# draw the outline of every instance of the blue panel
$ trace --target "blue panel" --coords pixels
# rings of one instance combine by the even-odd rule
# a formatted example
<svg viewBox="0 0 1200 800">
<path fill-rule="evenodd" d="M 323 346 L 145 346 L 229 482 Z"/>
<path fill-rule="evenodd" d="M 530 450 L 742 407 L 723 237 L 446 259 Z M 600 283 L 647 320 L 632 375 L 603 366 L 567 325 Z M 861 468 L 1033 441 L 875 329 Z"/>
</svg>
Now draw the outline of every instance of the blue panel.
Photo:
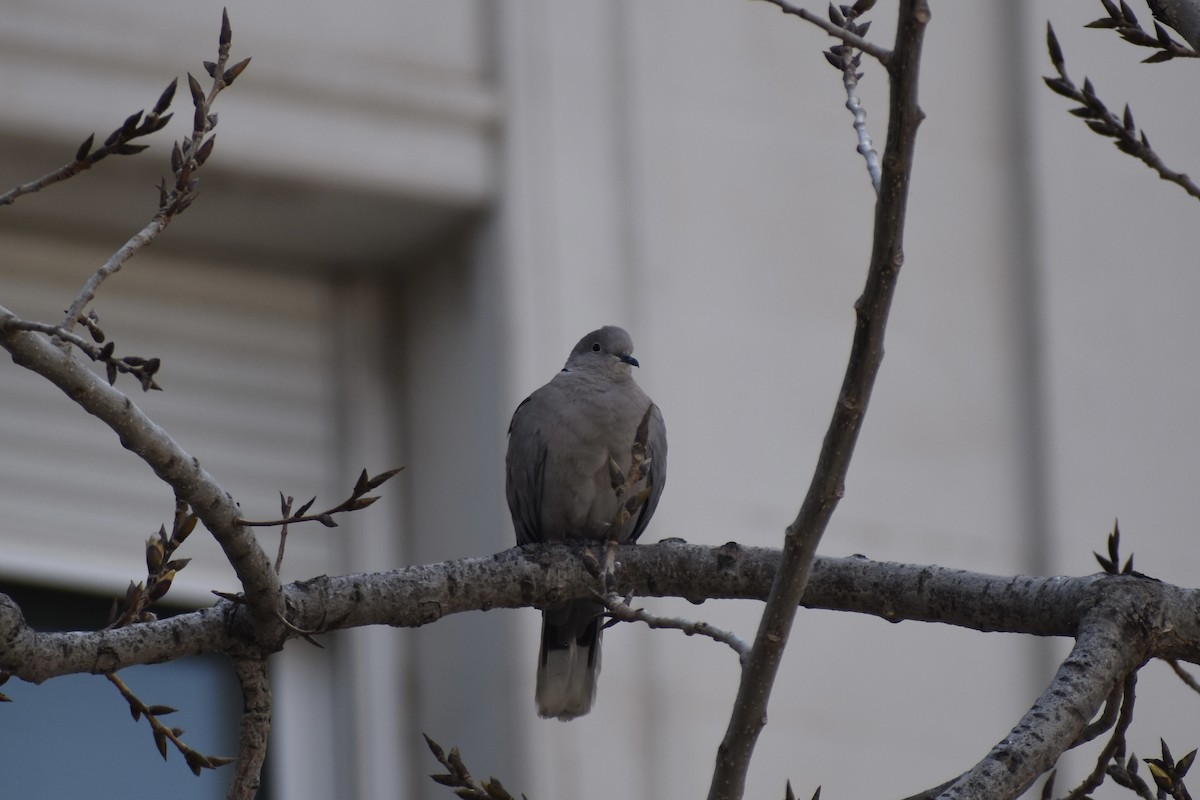
<svg viewBox="0 0 1200 800">
<path fill-rule="evenodd" d="M 145 719 L 134 723 L 125 700 L 103 676 L 77 675 L 57 678 L 38 686 L 11 679 L 2 689 L 14 702 L 0 706 L 0 792 L 6 800 L 51 798 L 169 796 L 175 800 L 223 799 L 232 773 L 230 766 L 193 775 L 178 752 L 169 745 L 167 762 L 160 757 Z M 180 710 L 163 718 L 169 726 L 185 728 L 184 742 L 205 754 L 233 756 L 236 749 L 236 730 L 241 701 L 231 665 L 223 658 L 203 657 L 165 664 L 128 668 L 119 675 L 144 703 L 169 705 Z"/>
</svg>

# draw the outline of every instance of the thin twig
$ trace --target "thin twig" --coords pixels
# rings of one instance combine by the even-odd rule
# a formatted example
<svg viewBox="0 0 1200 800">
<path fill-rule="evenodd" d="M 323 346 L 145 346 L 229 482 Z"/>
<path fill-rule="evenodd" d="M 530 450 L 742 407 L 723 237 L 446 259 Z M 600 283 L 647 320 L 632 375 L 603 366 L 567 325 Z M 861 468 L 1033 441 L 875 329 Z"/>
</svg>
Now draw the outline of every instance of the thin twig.
<svg viewBox="0 0 1200 800">
<path fill-rule="evenodd" d="M 448 772 L 429 775 L 434 782 L 454 789 L 454 795 L 465 800 L 516 800 L 497 779 L 493 778 L 480 782 L 473 777 L 465 764 L 457 747 L 453 747 L 448 755 L 442 747 L 427 734 L 423 734 L 429 748 L 434 756 Z"/>
<path fill-rule="evenodd" d="M 91 167 L 92 163 L 86 159 L 74 160 L 53 171 L 46 174 L 37 179 L 14 187 L 0 196 L 0 206 L 13 204 L 18 197 L 37 192 L 43 189 L 73 177 Z"/>
<path fill-rule="evenodd" d="M 135 583 L 131 581 L 125 595 L 125 610 L 119 613 L 119 601 L 115 599 L 107 630 L 113 630 L 137 623 L 151 622 L 157 617 L 148 609 L 152 604 L 161 600 L 169 591 L 178 572 L 190 564 L 191 558 L 174 559 L 173 555 L 195 529 L 199 518 L 191 513 L 188 504 L 176 499 L 172 531 L 169 535 L 161 524 L 158 532 L 147 540 L 145 548 L 145 558 L 147 570 L 145 581 Z"/>
<path fill-rule="evenodd" d="M 1051 90 L 1060 95 L 1080 103 L 1080 107 L 1072 109 L 1071 113 L 1084 119 L 1089 128 L 1100 135 L 1114 139 L 1115 146 L 1120 150 L 1140 160 L 1158 174 L 1161 179 L 1177 184 L 1192 197 L 1200 200 L 1200 187 L 1185 174 L 1169 169 L 1152 148 L 1144 131 L 1136 127 L 1132 113 L 1127 103 L 1121 118 L 1112 113 L 1096 94 L 1091 81 L 1085 77 L 1082 88 L 1078 87 L 1068 76 L 1062 51 L 1052 26 L 1047 23 L 1047 44 L 1051 61 L 1058 73 L 1058 77 L 1045 77 L 1044 81 Z"/>
<path fill-rule="evenodd" d="M 315 501 L 315 496 L 307 501 L 293 514 L 290 510 L 291 497 L 286 498 L 288 507 L 280 519 L 268 520 L 254 520 L 238 519 L 241 525 L 249 527 L 272 527 L 311 521 L 316 521 L 330 528 L 339 526 L 332 515 L 361 510 L 370 506 L 380 498 L 368 494 L 404 469 L 399 467 L 371 476 L 363 469 L 348 499 L 324 511 L 312 514 L 307 513 Z M 282 553 L 282 540 L 280 554 L 276 563 L 281 563 Z"/>
<path fill-rule="evenodd" d="M 689 636 L 700 635 L 730 646 L 739 657 L 743 661 L 751 650 L 749 644 L 732 632 L 721 629 L 702 621 L 692 621 L 677 617 L 671 618 L 649 614 L 644 608 L 633 608 L 616 594 L 603 595 L 596 593 L 597 598 L 605 605 L 613 619 L 626 622 L 641 622 L 653 629 L 670 629 L 679 630 Z"/>
<path fill-rule="evenodd" d="M 846 44 L 832 46 L 826 53 L 827 60 L 842 73 L 844 88 L 847 96 L 846 107 L 851 113 L 858 140 L 857 152 L 864 157 L 873 188 L 878 196 L 881 177 L 881 166 L 866 126 L 866 113 L 858 93 L 858 82 L 863 75 L 857 71 L 861 65 L 861 52 Z M 863 37 L 871 22 L 857 22 L 858 14 L 855 8 L 848 9 L 852 14 L 843 15 L 831 7 L 830 14 L 833 23 L 850 33 Z"/>
<path fill-rule="evenodd" d="M 164 182 L 160 187 L 159 209 L 150 222 L 135 234 L 89 277 L 66 312 L 61 327 L 69 331 L 94 297 L 100 286 L 108 277 L 120 270 L 124 263 L 138 251 L 150 243 L 180 214 L 194 201 L 198 190 L 198 181 L 195 174 L 211 154 L 215 139 L 211 133 L 217 122 L 217 116 L 211 112 L 211 106 L 221 91 L 229 86 L 247 66 L 249 58 L 227 68 L 232 34 L 227 12 L 223 11 L 217 61 L 204 64 L 213 81 L 206 96 L 194 76 L 188 75 L 194 109 L 193 128 L 190 137 L 174 147 L 170 157 L 175 182 L 169 190 Z"/>
<path fill-rule="evenodd" d="M 904 0 L 900 5 L 895 49 L 886 61 L 891 79 L 887 148 L 876 210 L 873 251 L 863 294 L 856 303 L 857 326 L 840 395 L 822 446 L 814 476 L 795 521 L 787 528 L 781 563 L 766 604 L 751 654 L 746 660 L 728 728 L 720 746 L 709 795 L 710 800 L 736 800 L 742 797 L 751 754 L 766 718 L 766 709 L 799 602 L 807 586 L 818 543 L 844 490 L 844 481 L 883 355 L 883 339 L 900 266 L 903 262 L 902 241 L 916 130 L 923 115 L 917 103 L 917 81 L 924 30 L 931 14 L 924 0 Z"/>
<path fill-rule="evenodd" d="M 100 360 L 101 354 L 101 348 L 94 343 L 58 325 L 22 319 L 11 315 L 0 320 L 2 327 L 0 333 L 6 333 L 10 331 L 21 330 L 40 333 L 52 336 L 68 343 L 76 347 L 93 360 Z"/>
<path fill-rule="evenodd" d="M 94 134 L 89 136 L 79 147 L 72 161 L 34 180 L 18 186 L 0 195 L 0 206 L 9 205 L 22 196 L 34 193 L 79 174 L 110 155 L 134 155 L 144 151 L 149 145 L 131 143 L 133 140 L 159 131 L 169 123 L 173 115 L 166 112 L 173 98 L 178 82 L 174 79 L 163 92 L 149 114 L 139 111 L 128 117 L 120 127 L 113 131 L 101 147 L 94 147 Z"/>
<path fill-rule="evenodd" d="M 284 616 L 281 613 L 278 618 L 286 628 L 307 641 L 314 646 L 320 649 L 324 649 L 324 646 L 311 637 L 316 634 L 322 632 L 317 630 L 306 630 L 299 627 L 291 622 Z"/>
<path fill-rule="evenodd" d="M 1111 0 L 1100 0 L 1109 16 L 1094 21 L 1085 26 L 1089 28 L 1114 28 L 1123 40 L 1138 46 L 1152 48 L 1159 51 L 1142 61 L 1145 63 L 1156 63 L 1170 60 L 1177 57 L 1194 58 L 1200 57 L 1200 53 L 1172 39 L 1166 30 L 1156 20 L 1154 24 L 1155 34 L 1153 35 L 1144 30 L 1129 6 L 1122 1 L 1119 5 Z M 1155 15 L 1164 10 L 1161 6 L 1156 10 L 1154 1 L 1149 3 Z M 1179 24 L 1179 20 L 1167 19 L 1166 21 L 1174 27 Z"/>
<path fill-rule="evenodd" d="M 22 319 L 7 313 L 0 314 L 0 335 L 16 331 L 26 331 L 46 334 L 59 341 L 73 345 L 94 361 L 105 364 L 107 378 L 110 385 L 114 384 L 118 374 L 130 374 L 137 378 L 144 391 L 161 389 L 155 379 L 161 364 L 160 359 L 134 356 L 115 357 L 115 343 L 111 341 L 103 343 L 104 337 L 94 319 L 94 312 L 90 312 L 93 318 L 82 317 L 78 320 L 88 328 L 96 342 L 91 342 L 57 325 Z"/>
<path fill-rule="evenodd" d="M 89 278 L 76 297 L 60 326 L 64 330 L 69 331 L 82 310 L 93 300 L 102 282 L 116 272 L 138 251 L 149 244 L 167 227 L 172 217 L 159 213 L 154 216 L 143 228 L 131 237 L 100 266 Z"/>
<path fill-rule="evenodd" d="M 54 184 L 71 178 L 90 167 L 91 163 L 85 160 L 74 160 L 51 172 L 46 174 L 35 180 L 14 187 L 0 196 L 0 206 L 12 204 L 19 197 L 37 192 Z"/>
<path fill-rule="evenodd" d="M 1200 693 L 1200 682 L 1180 665 L 1177 659 L 1171 658 L 1165 659 L 1165 661 L 1185 684 L 1194 691 Z"/>
<path fill-rule="evenodd" d="M 1087 726 L 1071 744 L 1071 750 L 1097 738 L 1112 727 L 1118 718 L 1119 712 L 1123 709 L 1124 687 L 1116 686 L 1106 702 L 1103 712 L 1099 718 Z"/>
<path fill-rule="evenodd" d="M 278 575 L 281 571 L 282 562 L 285 554 L 285 549 L 288 532 L 289 517 L 291 516 L 291 511 L 294 499 L 291 495 L 285 498 L 281 491 L 280 495 L 281 505 L 281 514 L 283 518 L 280 527 L 280 539 L 274 566 L 275 571 Z"/>
<path fill-rule="evenodd" d="M 1110 762 L 1116 757 L 1119 764 L 1125 749 L 1125 736 L 1133 717 L 1137 672 L 1127 676 L 1122 685 L 1116 692 L 1120 694 L 1119 712 L 1112 735 L 1098 756 L 1094 769 L 1076 788 L 1066 795 L 1066 800 L 1080 800 L 1102 784 L 1107 774 Z M 1110 698 L 1109 707 L 1114 705 Z"/>
<path fill-rule="evenodd" d="M 840 27 L 790 0 L 766 0 L 778 7 L 783 13 L 796 16 L 817 26 L 833 37 L 841 40 L 847 44 L 872 56 L 886 67 L 890 65 L 894 53 Z"/>
<path fill-rule="evenodd" d="M 846 107 L 853 115 L 853 126 L 858 138 L 857 150 L 865 159 L 872 185 L 878 195 L 880 187 L 881 175 L 881 166 L 866 125 L 866 113 L 857 91 L 858 81 L 858 75 L 853 67 L 843 70 L 843 82 L 847 96 Z"/>
<path fill-rule="evenodd" d="M 1040 800 L 1052 800 L 1055 781 L 1057 774 L 1057 770 L 1052 770 L 1048 775 L 1046 780 L 1043 784 L 1040 796 Z"/>
<path fill-rule="evenodd" d="M 166 725 L 158 717 L 172 713 L 176 710 L 167 706 L 146 706 L 115 673 L 107 672 L 103 675 L 115 686 L 128 703 L 135 722 L 144 716 L 151 728 L 157 748 L 163 759 L 167 759 L 167 745 L 169 741 L 183 757 L 188 766 L 196 776 L 200 775 L 203 769 L 212 769 L 234 762 L 232 758 L 213 756 L 208 756 L 192 748 L 182 741 L 183 730 Z"/>
<path fill-rule="evenodd" d="M 1116 784 L 1131 791 L 1143 800 L 1161 800 L 1160 796 L 1153 790 L 1145 780 L 1135 773 L 1128 766 L 1115 764 L 1109 767 L 1108 774 Z"/>
</svg>

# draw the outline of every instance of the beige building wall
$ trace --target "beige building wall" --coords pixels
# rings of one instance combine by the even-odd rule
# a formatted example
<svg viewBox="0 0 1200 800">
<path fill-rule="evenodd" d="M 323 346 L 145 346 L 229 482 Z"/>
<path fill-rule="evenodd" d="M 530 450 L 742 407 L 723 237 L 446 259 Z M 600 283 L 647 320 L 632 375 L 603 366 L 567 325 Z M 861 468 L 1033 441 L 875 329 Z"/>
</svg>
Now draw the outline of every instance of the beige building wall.
<svg viewBox="0 0 1200 800">
<path fill-rule="evenodd" d="M 820 54 L 833 40 L 768 5 L 725 1 L 356 3 L 321 8 L 258 2 L 230 6 L 236 54 L 255 56 L 251 68 L 219 103 L 218 145 L 203 196 L 154 251 L 244 271 L 248 287 L 294 276 L 328 323 L 328 431 L 313 446 L 331 493 L 364 466 L 408 465 L 387 505 L 309 554 L 317 571 L 342 572 L 492 553 L 511 544 L 501 468 L 508 415 L 519 400 L 557 371 L 576 337 L 602 323 L 624 324 L 636 337 L 641 383 L 664 410 L 671 444 L 671 479 L 646 541 L 674 535 L 705 544 L 775 545 L 800 504 L 838 390 L 869 250 L 873 199 L 838 76 Z M 1088 73 L 1115 110 L 1127 100 L 1163 158 L 1186 171 L 1199 110 L 1188 64 L 1138 65 L 1145 54 L 1081 25 L 1102 13 L 1094 2 L 934 3 L 920 90 L 923 110 L 902 276 L 881 376 L 825 552 L 1007 573 L 1089 573 L 1115 516 L 1141 570 L 1169 581 L 1195 583 L 1199 431 L 1192 417 L 1197 393 L 1194 202 L 1087 130 L 1045 86 L 1044 20 L 1053 19 L 1076 80 Z M 531 703 L 537 614 L 491 611 L 412 631 L 366 631 L 333 638 L 328 654 L 293 644 L 281 662 L 273 779 L 280 797 L 441 797 L 420 732 L 461 748 L 470 767 L 534 798 L 701 797 L 737 686 L 734 656 L 712 643 L 624 625 L 609 632 L 597 710 L 573 724 L 537 720 Z M 751 774 L 747 797 L 778 797 L 787 778 L 803 797 L 820 783 L 827 797 L 904 796 L 954 776 L 1001 739 L 1047 681 L 1063 643 L 801 611 Z M 90 130 L 107 131 L 212 52 L 221 5 L 49 1 L 7 9 L 0 19 L 2 182 L 23 180 L 63 160 Z M 112 248 L 148 216 L 165 150 L 114 163 L 0 215 L 1 237 L 36 238 L 52 258 L 62 238 Z M 1180 689 L 1151 665 L 1131 746 L 1150 753 L 1160 735 L 1188 750 L 1196 732 L 1174 708 Z M 699 617 L 753 636 L 759 604 L 646 601 L 651 609 Z M 877 149 L 884 147 L 886 76 L 865 57 L 862 96 Z M 3 577 L 43 580 L 53 555 L 9 534 L 32 563 Z M 137 533 L 128 571 L 113 565 L 90 574 L 88 587 L 123 587 L 136 565 Z M 889 42 L 891 4 L 879 4 L 871 38 Z"/>
</svg>

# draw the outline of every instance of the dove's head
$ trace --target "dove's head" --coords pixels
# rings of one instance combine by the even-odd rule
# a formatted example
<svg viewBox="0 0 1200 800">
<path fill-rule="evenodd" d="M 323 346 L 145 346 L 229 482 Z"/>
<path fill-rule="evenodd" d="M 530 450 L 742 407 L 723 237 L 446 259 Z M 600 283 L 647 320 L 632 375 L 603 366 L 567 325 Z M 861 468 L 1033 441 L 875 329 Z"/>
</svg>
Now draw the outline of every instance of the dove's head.
<svg viewBox="0 0 1200 800">
<path fill-rule="evenodd" d="M 639 366 L 638 362 L 632 355 L 633 345 L 631 337 L 624 329 L 614 326 L 605 326 L 584 336 L 573 349 L 566 363 L 566 370 L 609 370 L 616 374 L 629 376 L 631 366 Z"/>
</svg>

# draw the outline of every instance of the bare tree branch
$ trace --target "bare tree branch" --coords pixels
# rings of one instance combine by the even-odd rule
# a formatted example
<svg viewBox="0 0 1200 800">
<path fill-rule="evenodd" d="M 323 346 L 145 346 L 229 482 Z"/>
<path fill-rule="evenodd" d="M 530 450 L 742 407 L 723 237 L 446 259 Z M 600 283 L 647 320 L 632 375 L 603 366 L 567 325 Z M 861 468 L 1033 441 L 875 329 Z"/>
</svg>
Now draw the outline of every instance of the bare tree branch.
<svg viewBox="0 0 1200 800">
<path fill-rule="evenodd" d="M 194 110 L 192 135 L 181 144 L 177 143 L 172 151 L 171 164 L 175 180 L 171 189 L 164 182 L 160 187 L 159 209 L 150 222 L 128 240 L 98 269 L 87 280 L 65 314 L 61 327 L 70 331 L 104 280 L 116 272 L 139 250 L 149 244 L 180 214 L 195 200 L 198 188 L 198 180 L 195 174 L 211 154 L 215 141 L 211 132 L 217 123 L 217 115 L 211 112 L 211 106 L 220 92 L 231 84 L 247 66 L 250 58 L 227 68 L 232 34 L 227 12 L 223 11 L 217 62 L 205 62 L 205 67 L 213 81 L 206 96 L 195 77 L 188 75 Z"/>
<path fill-rule="evenodd" d="M 101 147 L 94 147 L 94 134 L 88 137 L 79 147 L 72 161 L 37 179 L 18 186 L 0 195 L 0 206 L 11 205 L 19 197 L 33 193 L 78 175 L 109 155 L 133 155 L 144 151 L 148 145 L 130 143 L 134 139 L 154 133 L 166 126 L 173 115 L 165 113 L 171 102 L 177 87 L 177 81 L 173 79 L 158 99 L 150 114 L 139 111 L 127 118 L 121 127 L 112 132 Z"/>
<path fill-rule="evenodd" d="M 429 775 L 435 783 L 454 788 L 454 795 L 465 800 L 515 800 L 497 779 L 490 778 L 481 782 L 476 780 L 470 773 L 463 760 L 457 747 L 453 747 L 448 755 L 442 747 L 427 734 L 423 734 L 427 745 L 434 756 L 448 772 Z M 522 794 L 522 800 L 527 799 Z"/>
<path fill-rule="evenodd" d="M 142 702 L 116 673 L 109 672 L 104 675 L 118 690 L 129 705 L 131 713 L 135 721 L 145 718 L 151 729 L 157 749 L 164 760 L 168 759 L 168 742 L 178 751 L 194 774 L 199 775 L 203 769 L 214 769 L 233 762 L 233 758 L 204 755 L 182 741 L 183 729 L 164 724 L 159 718 L 168 714 L 175 713 L 176 709 L 167 706 L 155 705 L 149 706 Z"/>
<path fill-rule="evenodd" d="M 858 93 L 858 82 L 863 75 L 858 71 L 861 65 L 861 52 L 846 44 L 832 46 L 826 53 L 826 57 L 830 64 L 843 74 L 843 84 L 847 99 L 845 106 L 852 114 L 853 124 L 858 140 L 857 152 L 864 157 L 873 189 L 878 195 L 881 178 L 881 166 L 866 125 L 866 113 Z M 858 23 L 856 12 L 832 20 L 845 30 L 856 35 L 865 36 L 871 22 Z M 855 12 L 856 7 L 848 10 Z M 831 17 L 835 15 L 831 8 Z"/>
<path fill-rule="evenodd" d="M 173 488 L 178 499 L 187 503 L 217 540 L 238 576 L 263 641 L 281 645 L 285 635 L 278 616 L 282 613 L 282 596 L 279 581 L 267 556 L 249 530 L 240 524 L 240 512 L 234 499 L 202 468 L 197 460 L 184 450 L 127 397 L 72 357 L 70 351 L 56 345 L 39 334 L 14 329 L 8 323 L 17 317 L 0 305 L 0 346 L 9 351 L 15 362 L 47 378 L 86 411 L 102 420 L 118 435 L 122 445 L 145 461 L 157 476 Z"/>
<path fill-rule="evenodd" d="M 243 693 L 243 711 L 239 727 L 238 757 L 235 774 L 227 793 L 228 800 L 255 800 L 261 785 L 261 770 L 267 754 L 267 747 L 272 717 L 272 695 L 266 657 L 248 658 L 234 658 L 234 666 Z"/>
<path fill-rule="evenodd" d="M 1197 693 L 1200 693 L 1200 684 L 1195 677 L 1181 666 L 1176 659 L 1170 658 L 1165 660 L 1166 662 L 1183 682 L 1187 686 Z"/>
<path fill-rule="evenodd" d="M 285 527 L 290 524 L 316 521 L 327 527 L 338 527 L 333 515 L 365 509 L 378 500 L 378 496 L 367 495 L 404 469 L 402 467 L 388 470 L 372 477 L 363 469 L 349 497 L 339 504 L 321 512 L 311 514 L 307 513 L 315 501 L 315 496 L 302 505 L 294 514 L 290 509 L 294 498 L 281 496 L 282 517 L 278 519 L 259 521 L 240 519 L 240 524 L 249 527 Z"/>
<path fill-rule="evenodd" d="M 1169 168 L 1152 148 L 1144 131 L 1136 127 L 1132 113 L 1127 103 L 1121 118 L 1113 114 L 1096 94 L 1091 81 L 1085 77 L 1082 88 L 1078 87 L 1068 76 L 1062 51 L 1052 27 L 1048 22 L 1047 27 L 1047 44 L 1052 64 L 1058 73 L 1058 77 L 1044 77 L 1046 84 L 1055 93 L 1080 103 L 1071 113 L 1083 119 L 1091 130 L 1103 136 L 1111 138 L 1118 149 L 1140 160 L 1158 174 L 1161 179 L 1177 184 L 1192 197 L 1200 200 L 1200 188 L 1186 174 L 1177 172 Z"/>
<path fill-rule="evenodd" d="M 1137 764 L 1136 760 L 1131 756 L 1128 763 L 1112 764 L 1108 770 L 1108 774 L 1116 784 L 1128 789 L 1144 800 L 1162 800 L 1136 772 Z"/>
<path fill-rule="evenodd" d="M 1078 747 L 1097 738 L 1113 727 L 1126 707 L 1132 708 L 1132 687 L 1129 688 L 1128 693 L 1130 699 L 1127 705 L 1126 700 L 1126 686 L 1115 688 L 1106 701 L 1103 712 L 1083 730 L 1072 744 L 1072 748 Z M 1135 674 L 1132 678 L 1137 679 Z"/>
<path fill-rule="evenodd" d="M 1086 27 L 1115 29 L 1122 39 L 1134 45 L 1156 49 L 1156 53 L 1144 60 L 1144 63 L 1155 63 L 1170 60 L 1177 57 L 1192 58 L 1200 57 L 1194 48 L 1200 31 L 1200 16 L 1195 0 L 1146 0 L 1154 15 L 1181 33 L 1193 46 L 1187 47 L 1173 40 L 1162 26 L 1156 22 L 1153 36 L 1144 30 L 1128 5 L 1122 1 L 1119 5 L 1111 0 L 1101 0 L 1108 16 L 1089 23 Z"/>
<path fill-rule="evenodd" d="M 616 622 L 641 622 L 653 629 L 671 629 L 678 630 L 689 636 L 698 635 L 709 638 L 716 642 L 728 645 L 738 656 L 741 661 L 748 655 L 750 647 L 747 642 L 730 631 L 723 630 L 702 621 L 687 620 L 679 617 L 670 618 L 652 614 L 641 608 L 633 608 L 615 594 L 603 595 L 597 593 L 597 597 L 603 602 L 611 617 L 610 625 Z"/>
<path fill-rule="evenodd" d="M 873 43 L 859 35 L 848 30 L 810 11 L 806 8 L 790 0 L 767 0 L 778 7 L 783 13 L 796 16 L 815 25 L 830 35 L 857 49 L 870 55 L 879 61 L 883 66 L 888 67 L 893 56 L 892 52 Z"/>
<path fill-rule="evenodd" d="M 4 320 L 0 335 L 12 331 L 21 330 L 46 334 L 74 346 L 94 361 L 105 364 L 109 383 L 114 384 L 117 374 L 131 374 L 137 378 L 145 391 L 162 389 L 154 380 L 160 365 L 159 359 L 133 356 L 115 357 L 115 343 L 111 341 L 101 344 L 105 338 L 97 323 L 94 311 L 90 311 L 88 315 L 77 320 L 87 327 L 95 341 L 91 342 L 57 325 L 9 317 Z"/>
<path fill-rule="evenodd" d="M 1124 751 L 1126 732 L 1133 719 L 1137 673 L 1133 672 L 1127 676 L 1122 686 L 1115 691 L 1106 708 L 1119 709 L 1119 714 L 1113 714 L 1115 726 L 1112 735 L 1099 755 L 1094 769 L 1081 783 L 1066 796 L 1066 800 L 1082 800 L 1093 790 L 1102 784 L 1110 761 Z"/>
<path fill-rule="evenodd" d="M 277 554 L 274 563 L 274 569 L 277 574 L 281 572 L 282 564 L 285 553 L 287 539 L 289 531 L 288 526 L 290 522 L 289 518 L 292 514 L 292 509 L 294 501 L 294 497 L 289 495 L 285 497 L 281 491 L 280 495 L 281 515 L 283 518 L 280 523 L 280 533 Z"/>
<path fill-rule="evenodd" d="M 916 130 L 923 116 L 917 102 L 917 84 L 923 35 L 931 13 L 923 0 L 906 0 L 900 4 L 895 48 L 886 63 L 891 81 L 889 119 L 883 171 L 876 208 L 873 250 L 863 293 L 856 303 L 857 327 L 840 395 L 822 447 L 815 473 L 798 515 L 786 531 L 781 565 L 763 613 L 751 654 L 746 660 L 727 731 L 719 747 L 709 795 L 710 800 L 737 800 L 742 797 L 751 754 L 766 719 L 767 705 L 799 601 L 804 594 L 819 541 L 844 490 L 844 481 L 882 358 L 884 333 L 898 274 L 903 261 L 902 241 Z"/>
<path fill-rule="evenodd" d="M 1187 611 L 1200 605 L 1200 591 L 1133 576 L 1033 577 L 996 576 L 938 567 L 873 561 L 867 558 L 817 558 L 804 599 L 804 607 L 867 614 L 894 622 L 905 620 L 942 623 L 982 631 L 999 631 L 1045 636 L 1073 636 L 1096 606 L 1133 613 L 1146 609 L 1148 651 L 1142 657 L 1174 658 L 1200 665 L 1200 620 Z M 593 597 L 597 582 L 576 549 L 558 543 L 521 546 L 489 556 L 408 567 L 388 572 L 315 578 L 290 584 L 282 591 L 290 622 L 298 628 L 319 633 L 367 625 L 414 627 L 432 623 L 448 615 L 492 608 L 545 607 L 567 599 Z M 226 601 L 197 611 L 119 629 L 84 632 L 38 633 L 27 627 L 18 606 L 0 594 L 0 669 L 34 684 L 64 674 L 98 673 L 204 653 L 247 653 L 264 649 L 245 604 Z M 777 549 L 662 543 L 620 547 L 619 584 L 640 597 L 671 596 L 698 602 L 708 599 L 766 599 L 782 556 Z"/>
<path fill-rule="evenodd" d="M 967 778 L 979 782 L 981 769 L 1032 755 L 1035 740 L 1031 724 L 1042 724 L 1035 735 L 1050 737 L 1035 766 L 1021 776 L 1030 782 L 1076 740 L 1112 688 L 1111 674 L 1131 671 L 1150 656 L 1200 662 L 1200 621 L 1190 612 L 1200 601 L 1200 593 L 1143 577 L 1104 574 L 1074 578 L 993 576 L 936 567 L 879 562 L 856 558 L 817 558 L 804 600 L 807 607 L 871 614 L 891 621 L 912 620 L 934 621 L 981 630 L 1064 636 L 1080 631 L 1078 644 L 1051 687 L 1018 728 Z M 293 638 L 299 630 L 321 632 L 373 624 L 415 628 L 450 614 L 502 607 L 547 606 L 569 598 L 593 596 L 596 579 L 575 548 L 542 544 L 516 548 L 491 556 L 402 569 L 385 573 L 322 577 L 289 585 L 283 591 Z M 109 672 L 135 664 L 153 663 L 201 653 L 231 653 L 237 659 L 250 716 L 243 719 L 243 759 L 257 757 L 245 743 L 266 735 L 266 677 L 253 675 L 257 658 L 237 654 L 266 652 L 274 643 L 261 640 L 246 604 L 224 601 L 211 608 L 123 628 L 89 632 L 38 633 L 25 626 L 19 607 L 0 594 L 0 672 L 34 682 L 77 672 Z M 781 551 L 732 545 L 712 547 L 673 543 L 619 547 L 621 587 L 642 596 L 679 596 L 694 601 L 709 598 L 765 599 L 781 561 Z M 1015 796 L 986 792 L 1015 790 L 1016 781 L 999 788 L 986 782 L 982 794 L 973 793 L 970 781 L 948 797 Z M 1050 714 L 1061 721 L 1048 730 L 1041 715 Z"/>
<path fill-rule="evenodd" d="M 1142 612 L 1151 618 L 1163 610 L 1152 605 L 1142 609 L 1113 607 L 1103 602 L 1085 614 L 1075 646 L 1044 693 L 1010 733 L 1000 741 L 984 759 L 940 796 L 948 800 L 982 799 L 999 800 L 1018 797 L 1042 774 L 1051 768 L 1060 756 L 1078 737 L 1115 687 L 1142 665 L 1153 649 Z"/>
</svg>

